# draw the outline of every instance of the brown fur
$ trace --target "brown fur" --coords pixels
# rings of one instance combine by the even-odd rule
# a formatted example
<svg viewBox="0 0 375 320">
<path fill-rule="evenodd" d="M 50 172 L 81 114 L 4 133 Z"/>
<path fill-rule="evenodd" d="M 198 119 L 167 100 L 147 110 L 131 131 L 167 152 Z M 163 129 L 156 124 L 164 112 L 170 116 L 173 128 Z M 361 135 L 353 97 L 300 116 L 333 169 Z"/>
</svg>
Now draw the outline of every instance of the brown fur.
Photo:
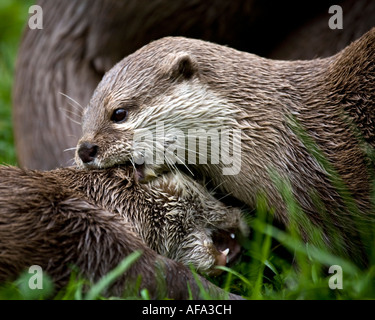
<svg viewBox="0 0 375 320">
<path fill-rule="evenodd" d="M 193 182 L 177 176 L 159 179 L 150 185 L 140 185 L 134 181 L 128 169 L 124 168 L 94 171 L 63 169 L 47 172 L 29 171 L 11 167 L 0 167 L 0 281 L 17 276 L 20 272 L 32 265 L 38 265 L 55 280 L 58 289 L 68 282 L 71 264 L 75 265 L 83 276 L 91 281 L 97 281 L 112 269 L 124 258 L 136 249 L 143 252 L 141 257 L 124 276 L 120 277 L 107 294 L 137 294 L 134 290 L 136 278 L 141 275 L 142 279 L 142 288 L 147 288 L 153 297 L 187 298 L 188 294 L 187 285 L 191 286 L 195 297 L 199 298 L 199 290 L 189 270 L 179 263 L 164 257 L 180 261 L 187 265 L 191 264 L 205 273 L 213 269 L 218 252 L 212 242 L 213 232 L 223 230 L 233 231 L 243 227 L 239 210 L 226 207 L 216 200 L 201 187 Z M 201 278 L 204 285 L 216 296 L 225 295 L 217 288 Z M 165 284 L 159 282 L 164 273 Z"/>
<path fill-rule="evenodd" d="M 83 106 L 87 105 L 94 90 L 104 73 L 112 67 L 117 61 L 151 41 L 169 35 L 178 35 L 206 40 L 262 55 L 268 55 L 288 34 L 310 18 L 324 12 L 324 28 L 316 27 L 314 22 L 304 28 L 309 32 L 292 38 L 297 38 L 297 44 L 288 44 L 289 51 L 281 57 L 289 59 L 293 57 L 304 58 L 319 55 L 322 51 L 328 55 L 335 53 L 363 33 L 356 30 L 366 30 L 373 19 L 367 8 L 362 11 L 344 9 L 345 28 L 341 31 L 332 31 L 327 27 L 328 15 L 328 3 L 324 0 L 306 0 L 302 10 L 299 1 L 225 0 L 197 0 L 193 1 L 159 0 L 148 1 L 130 0 L 125 1 L 109 0 L 40 0 L 36 3 L 43 7 L 43 30 L 31 30 L 26 26 L 17 61 L 13 97 L 13 108 L 14 130 L 18 161 L 21 166 L 36 169 L 53 169 L 57 167 L 71 165 L 74 151 L 69 149 L 76 145 L 80 134 L 80 111 L 78 106 L 60 93 L 66 94 Z M 368 0 L 354 1 L 363 3 Z M 333 42 L 341 44 L 333 46 Z M 344 1 L 334 1 L 339 4 Z"/>
<path fill-rule="evenodd" d="M 284 61 L 270 60 L 251 54 L 207 42 L 177 37 L 166 38 L 150 43 L 123 60 L 107 73 L 97 88 L 83 116 L 83 136 L 80 141 L 89 142 L 99 147 L 94 161 L 87 163 L 86 167 L 108 167 L 131 159 L 133 150 L 132 137 L 136 129 L 145 128 L 153 130 L 156 121 L 163 121 L 167 128 L 175 127 L 186 133 L 188 128 L 219 129 L 225 127 L 242 129 L 242 165 L 240 174 L 223 177 L 222 172 L 223 164 L 189 166 L 203 177 L 210 178 L 214 185 L 250 206 L 254 206 L 258 192 L 265 192 L 278 220 L 288 225 L 290 219 L 283 200 L 269 172 L 274 170 L 291 184 L 292 191 L 300 206 L 312 223 L 322 228 L 324 244 L 336 253 L 352 256 L 360 264 L 364 255 L 361 240 L 361 228 L 355 226 L 356 214 L 345 207 L 345 190 L 337 190 L 331 170 L 318 161 L 319 156 L 307 148 L 296 130 L 291 127 L 290 117 L 294 117 L 322 152 L 342 179 L 345 187 L 354 199 L 362 219 L 374 220 L 370 208 L 371 178 L 370 161 L 365 151 L 374 147 L 374 134 L 375 28 L 342 51 L 331 57 L 306 61 Z M 128 112 L 128 117 L 124 123 L 119 124 L 111 122 L 111 115 L 116 108 L 125 108 Z M 307 226 L 303 224 L 304 218 L 296 218 L 305 240 L 309 241 Z M 350 121 L 358 128 L 365 141 L 360 143 Z M 155 171 L 165 170 L 165 166 L 152 166 Z M 323 203 L 317 204 L 316 197 Z"/>
<path fill-rule="evenodd" d="M 285 59 L 289 60 L 308 59 L 312 59 L 320 57 L 327 57 L 343 49 L 354 40 L 359 38 L 370 29 L 375 26 L 375 2 L 371 0 L 347 0 L 342 2 L 332 2 L 332 4 L 327 4 L 324 10 L 295 29 L 278 45 L 268 54 L 268 57 L 275 59 Z M 343 13 L 343 29 L 337 29 L 331 30 L 328 26 L 328 21 L 333 15 L 328 12 L 328 8 L 332 5 L 341 5 Z"/>
</svg>

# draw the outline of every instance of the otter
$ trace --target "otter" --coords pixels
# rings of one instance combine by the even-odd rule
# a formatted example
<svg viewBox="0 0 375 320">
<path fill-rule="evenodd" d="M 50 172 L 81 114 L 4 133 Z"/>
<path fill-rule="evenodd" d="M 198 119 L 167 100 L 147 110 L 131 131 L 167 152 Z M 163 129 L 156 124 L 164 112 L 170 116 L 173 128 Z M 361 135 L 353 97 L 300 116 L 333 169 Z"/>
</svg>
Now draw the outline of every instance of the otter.
<svg viewBox="0 0 375 320">
<path fill-rule="evenodd" d="M 58 0 L 52 1 L 40 0 L 36 3 L 43 8 L 43 30 L 32 30 L 26 25 L 18 53 L 13 91 L 13 124 L 18 164 L 25 168 L 49 170 L 62 166 L 69 166 L 74 155 L 72 147 L 76 145 L 80 135 L 80 115 L 79 104 L 85 106 L 102 77 L 116 62 L 153 40 L 172 35 L 176 35 L 202 39 L 265 56 L 277 56 L 290 59 L 296 56 L 303 58 L 318 56 L 321 52 L 333 54 L 369 29 L 373 24 L 373 5 L 371 0 L 336 0 L 334 4 L 343 5 L 345 25 L 344 30 L 332 30 L 327 27 L 329 7 L 326 0 L 305 0 L 303 11 L 298 1 L 281 1 L 248 0 L 198 0 L 192 1 L 159 0 L 154 2 L 134 0 L 121 1 L 111 0 Z M 314 21 L 303 27 L 309 31 L 288 41 L 288 50 L 285 54 L 282 48 L 277 50 L 289 34 L 320 13 L 325 13 L 317 29 Z M 356 3 L 355 11 L 345 3 Z"/>
<path fill-rule="evenodd" d="M 119 295 L 130 291 L 138 274 L 142 275 L 142 284 L 151 291 L 152 296 L 167 294 L 169 298 L 187 298 L 187 284 L 193 286 L 197 298 L 198 290 L 189 271 L 186 267 L 192 265 L 199 273 L 216 274 L 215 265 L 224 265 L 239 253 L 239 247 L 233 233 L 246 232 L 246 225 L 239 209 L 224 206 L 202 187 L 193 181 L 177 175 L 161 177 L 148 185 L 141 185 L 134 180 L 131 168 L 119 168 L 91 171 L 68 168 L 45 172 L 20 169 L 15 167 L 0 167 L 0 280 L 4 281 L 10 277 L 18 275 L 22 270 L 35 264 L 41 266 L 56 282 L 59 289 L 69 280 L 69 264 L 75 264 L 81 273 L 91 281 L 96 281 L 117 265 L 122 259 L 135 250 L 141 250 L 143 254 L 140 259 L 125 276 L 119 279 L 110 292 Z M 167 281 L 165 290 L 159 293 L 156 284 L 157 279 L 152 277 L 158 267 L 165 271 Z M 221 292 L 203 280 L 205 286 L 212 289 L 214 296 L 218 296 Z"/>
<path fill-rule="evenodd" d="M 374 216 L 371 205 L 372 161 L 368 153 L 375 145 L 374 135 L 375 33 L 374 27 L 359 39 L 331 57 L 304 61 L 292 61 L 272 60 L 205 41 L 179 37 L 167 37 L 150 43 L 116 64 L 102 79 L 83 113 L 82 122 L 83 133 L 76 150 L 76 163 L 83 168 L 105 168 L 135 160 L 139 156 L 137 141 L 133 141 L 134 133 L 146 129 L 154 135 L 157 123 L 163 123 L 166 132 L 172 128 L 187 135 L 189 129 L 217 130 L 233 128 L 241 131 L 241 169 L 238 174 L 223 175 L 224 162 L 200 164 L 183 163 L 199 179 L 209 181 L 217 188 L 251 207 L 255 207 L 258 193 L 265 193 L 276 220 L 286 226 L 294 219 L 302 238 L 327 248 L 336 254 L 350 258 L 362 266 L 366 264 L 366 246 L 362 238 L 362 225 L 372 225 Z M 275 176 L 287 181 L 300 209 L 294 218 L 289 214 Z M 138 167 L 139 176 L 146 181 L 171 168 L 169 164 L 155 162 Z M 167 132 L 163 141 L 155 141 L 164 148 L 174 146 L 176 135 L 172 132 L 169 137 Z M 309 235 L 311 225 L 323 233 L 318 241 Z M 142 152 L 151 153 L 155 159 L 156 147 Z M 352 207 L 348 210 L 347 199 L 355 199 Z"/>
</svg>

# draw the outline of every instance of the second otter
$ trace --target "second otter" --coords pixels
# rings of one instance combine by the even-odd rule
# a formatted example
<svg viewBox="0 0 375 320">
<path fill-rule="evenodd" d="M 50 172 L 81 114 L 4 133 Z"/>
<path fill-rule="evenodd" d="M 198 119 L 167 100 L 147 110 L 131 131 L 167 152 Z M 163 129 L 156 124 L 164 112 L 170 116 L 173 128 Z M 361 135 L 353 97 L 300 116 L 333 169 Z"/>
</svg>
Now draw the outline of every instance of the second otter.
<svg viewBox="0 0 375 320">
<path fill-rule="evenodd" d="M 75 265 L 87 280 L 97 281 L 134 250 L 141 250 L 143 254 L 139 263 L 125 276 L 117 282 L 112 293 L 119 295 L 126 289 L 132 292 L 134 281 L 141 274 L 143 287 L 148 288 L 154 297 L 158 294 L 164 297 L 162 291 L 154 281 L 158 281 L 155 276 L 156 267 L 165 268 L 166 279 L 171 282 L 166 283 L 166 296 L 170 298 L 187 298 L 187 282 L 196 290 L 193 277 L 188 280 L 189 270 L 165 257 L 193 266 L 202 273 L 215 273 L 215 265 L 224 265 L 238 253 L 239 245 L 232 237 L 232 232 L 246 232 L 246 228 L 239 209 L 226 207 L 195 182 L 175 175 L 162 177 L 147 185 L 139 185 L 132 177 L 132 169 L 125 168 L 91 171 L 68 168 L 46 172 L 26 170 L 13 167 L 0 167 L 0 280 L 5 280 L 18 274 L 32 265 L 40 265 L 61 287 L 69 278 L 69 264 Z M 214 286 L 206 283 L 215 293 Z M 182 279 L 173 280 L 176 276 Z"/>
</svg>

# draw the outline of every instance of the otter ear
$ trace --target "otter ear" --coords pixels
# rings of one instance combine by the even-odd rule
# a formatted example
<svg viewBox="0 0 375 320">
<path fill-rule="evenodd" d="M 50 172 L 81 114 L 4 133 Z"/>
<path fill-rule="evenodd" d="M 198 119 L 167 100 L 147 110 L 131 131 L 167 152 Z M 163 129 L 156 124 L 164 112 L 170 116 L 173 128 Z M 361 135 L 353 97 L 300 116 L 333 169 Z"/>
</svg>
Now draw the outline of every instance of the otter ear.
<svg viewBox="0 0 375 320">
<path fill-rule="evenodd" d="M 170 64 L 169 65 L 170 74 L 172 78 L 178 78 L 182 77 L 184 79 L 189 79 L 195 74 L 198 72 L 198 67 L 194 57 L 193 57 L 187 53 L 183 52 L 182 52 L 175 55 L 174 56 Z"/>
</svg>

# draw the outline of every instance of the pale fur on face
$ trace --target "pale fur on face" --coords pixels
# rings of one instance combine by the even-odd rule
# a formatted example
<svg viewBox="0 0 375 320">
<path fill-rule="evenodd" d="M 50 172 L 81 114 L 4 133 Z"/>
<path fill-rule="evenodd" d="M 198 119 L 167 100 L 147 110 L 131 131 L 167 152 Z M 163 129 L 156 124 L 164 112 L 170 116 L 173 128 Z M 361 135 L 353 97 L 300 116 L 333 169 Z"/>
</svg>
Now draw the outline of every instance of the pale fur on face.
<svg viewBox="0 0 375 320">
<path fill-rule="evenodd" d="M 372 163 L 343 115 L 348 115 L 364 136 L 365 140 L 373 146 L 373 92 L 368 89 L 375 79 L 373 70 L 375 27 L 360 39 L 332 57 L 303 61 L 280 61 L 268 59 L 204 41 L 179 37 L 167 37 L 148 44 L 127 57 L 112 69 L 99 85 L 88 108 L 87 117 L 83 119 L 84 137 L 99 146 L 98 158 L 105 156 L 114 159 L 105 150 L 115 144 L 128 143 L 132 140 L 135 129 L 140 127 L 152 130 L 151 124 L 163 120 L 165 125 L 182 129 L 206 126 L 206 129 L 228 126 L 242 131 L 242 164 L 240 174 L 223 176 L 220 164 L 192 167 L 212 182 L 214 186 L 251 207 L 255 207 L 258 193 L 265 193 L 270 207 L 275 208 L 275 218 L 286 226 L 289 222 L 290 214 L 270 171 L 289 182 L 292 193 L 301 208 L 297 221 L 304 241 L 310 239 L 311 225 L 322 227 L 325 246 L 339 254 L 362 257 L 363 246 L 358 228 L 353 227 L 351 214 L 343 205 L 343 198 L 335 187 L 331 170 L 320 164 L 319 158 L 301 136 L 298 124 L 332 165 L 348 187 L 362 213 L 367 213 L 370 207 L 371 173 L 366 164 Z M 108 122 L 110 112 L 122 103 L 126 105 L 126 101 L 133 101 L 137 107 L 129 109 L 129 126 L 118 127 Z M 327 215 L 333 219 L 332 231 L 326 225 Z M 150 164 L 149 176 L 157 176 L 152 171 L 158 167 Z M 324 201 L 324 206 L 316 202 L 316 195 Z M 123 161 L 122 155 L 109 162 Z"/>
<path fill-rule="evenodd" d="M 139 159 L 146 156 L 146 160 L 151 159 L 151 166 L 146 166 L 146 174 L 158 171 L 158 164 L 155 164 L 156 152 L 160 146 L 164 152 L 169 147 L 178 149 L 177 156 L 174 160 L 165 153 L 165 162 L 161 167 L 168 166 L 173 168 L 176 161 L 186 163 L 191 158 L 198 158 L 204 151 L 207 161 L 215 157 L 220 159 L 220 150 L 209 146 L 206 150 L 200 150 L 198 146 L 195 150 L 188 149 L 186 137 L 198 141 L 200 129 L 206 132 L 213 130 L 219 133 L 224 129 L 230 129 L 238 125 L 234 117 L 236 107 L 228 105 L 227 101 L 205 86 L 197 78 L 190 81 L 184 81 L 173 86 L 168 95 L 161 95 L 154 98 L 149 106 L 140 109 L 124 123 L 112 123 L 108 120 L 106 124 L 118 133 L 119 139 L 102 139 L 105 143 L 99 145 L 100 151 L 95 159 L 90 164 L 85 164 L 76 155 L 76 162 L 80 167 L 99 168 L 107 168 L 130 161 L 134 163 Z M 133 133 L 143 135 L 146 127 L 150 138 L 140 141 L 136 139 L 124 139 L 125 133 Z M 164 130 L 162 140 L 158 140 L 157 126 L 162 126 Z M 115 95 L 116 99 L 121 100 L 121 95 Z M 183 153 L 183 160 L 178 155 Z M 82 137 L 81 141 L 86 139 Z M 89 108 L 86 112 L 90 112 Z"/>
</svg>

